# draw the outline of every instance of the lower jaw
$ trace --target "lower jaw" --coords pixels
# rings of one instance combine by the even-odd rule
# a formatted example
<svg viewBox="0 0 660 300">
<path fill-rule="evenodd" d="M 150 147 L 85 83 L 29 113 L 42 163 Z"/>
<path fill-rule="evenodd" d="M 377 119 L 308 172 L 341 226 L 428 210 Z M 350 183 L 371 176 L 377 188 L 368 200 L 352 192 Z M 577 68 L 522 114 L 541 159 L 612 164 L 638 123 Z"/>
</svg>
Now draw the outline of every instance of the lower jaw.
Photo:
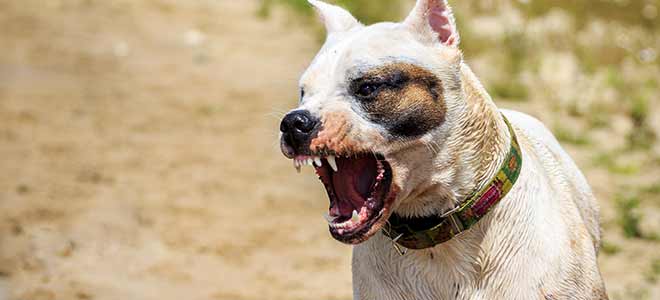
<svg viewBox="0 0 660 300">
<path fill-rule="evenodd" d="M 356 229 L 349 232 L 344 231 L 340 234 L 341 229 L 329 227 L 329 230 L 333 238 L 340 242 L 351 245 L 356 245 L 366 241 L 382 229 L 390 215 L 390 207 L 397 193 L 393 192 L 388 197 L 383 208 L 373 218 L 368 220 L 367 222 Z"/>
<path fill-rule="evenodd" d="M 329 225 L 329 230 L 334 239 L 343 243 L 353 245 L 359 244 L 367 240 L 377 233 L 385 224 L 390 215 L 390 209 L 399 190 L 393 183 L 393 173 L 389 164 L 383 156 L 378 156 L 378 164 L 382 164 L 385 171 L 382 175 L 383 177 L 382 181 L 379 181 L 380 185 L 377 190 L 372 191 L 372 197 L 379 200 L 368 200 L 362 204 L 362 209 L 367 208 L 370 210 L 369 214 L 370 216 L 364 223 L 353 228 L 336 228 Z M 332 201 L 335 201 L 335 194 L 334 189 L 328 194 Z M 342 162 L 338 160 L 340 168 Z M 326 167 L 326 172 L 331 170 Z M 361 214 L 362 210 L 356 209 Z M 326 188 L 331 185 L 326 184 Z M 331 202 L 331 208 L 334 207 Z"/>
<path fill-rule="evenodd" d="M 374 224 L 379 218 L 373 219 L 375 220 L 370 220 L 366 223 L 351 231 L 347 232 L 347 229 L 341 229 L 329 227 L 329 230 L 332 236 L 337 240 L 343 243 L 350 244 L 358 244 L 364 241 L 370 237 L 367 233 L 373 228 Z"/>
</svg>

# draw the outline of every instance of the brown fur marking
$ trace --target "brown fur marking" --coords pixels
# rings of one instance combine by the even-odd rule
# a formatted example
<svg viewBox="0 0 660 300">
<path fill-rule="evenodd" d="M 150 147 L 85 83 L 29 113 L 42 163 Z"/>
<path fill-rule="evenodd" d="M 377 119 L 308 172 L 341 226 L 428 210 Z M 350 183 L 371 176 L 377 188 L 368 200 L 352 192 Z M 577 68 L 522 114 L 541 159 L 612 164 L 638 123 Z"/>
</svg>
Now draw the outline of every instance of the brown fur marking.
<svg viewBox="0 0 660 300">
<path fill-rule="evenodd" d="M 310 146 L 310 150 L 313 152 L 318 152 L 328 150 L 338 153 L 355 153 L 359 148 L 358 144 L 350 136 L 352 126 L 343 113 L 339 112 L 329 112 L 322 119 L 322 127 L 316 138 L 311 141 Z"/>
<path fill-rule="evenodd" d="M 402 63 L 397 63 L 371 70 L 352 82 L 351 87 L 353 92 L 358 89 L 360 85 L 366 82 L 377 82 L 383 84 L 381 88 L 373 99 L 359 99 L 361 106 L 367 114 L 367 118 L 374 122 L 384 125 L 390 133 L 396 136 L 407 136 L 412 137 L 421 135 L 435 128 L 444 122 L 446 108 L 443 96 L 443 89 L 439 79 L 432 73 L 418 66 Z"/>
</svg>

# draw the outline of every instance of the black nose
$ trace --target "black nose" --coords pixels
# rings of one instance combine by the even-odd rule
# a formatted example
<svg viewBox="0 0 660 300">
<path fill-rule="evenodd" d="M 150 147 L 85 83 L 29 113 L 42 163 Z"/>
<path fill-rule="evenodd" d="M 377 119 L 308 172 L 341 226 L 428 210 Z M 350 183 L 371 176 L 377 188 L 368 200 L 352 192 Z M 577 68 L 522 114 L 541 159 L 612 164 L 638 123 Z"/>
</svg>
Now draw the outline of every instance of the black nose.
<svg viewBox="0 0 660 300">
<path fill-rule="evenodd" d="M 282 135 L 283 142 L 288 146 L 292 148 L 296 154 L 304 154 L 306 146 L 308 146 L 313 136 L 317 131 L 319 123 L 319 119 L 312 116 L 308 110 L 298 110 L 290 113 L 285 116 L 281 123 L 280 128 Z"/>
</svg>

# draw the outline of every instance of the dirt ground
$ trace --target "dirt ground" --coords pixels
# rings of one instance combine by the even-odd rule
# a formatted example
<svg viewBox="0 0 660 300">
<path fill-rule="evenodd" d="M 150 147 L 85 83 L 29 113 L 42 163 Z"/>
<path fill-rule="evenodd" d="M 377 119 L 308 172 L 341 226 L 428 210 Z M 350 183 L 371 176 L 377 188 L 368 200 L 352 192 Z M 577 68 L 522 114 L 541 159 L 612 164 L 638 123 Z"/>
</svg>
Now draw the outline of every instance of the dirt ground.
<svg viewBox="0 0 660 300">
<path fill-rule="evenodd" d="M 297 78 L 319 46 L 314 36 L 279 12 L 269 19 L 256 18 L 257 1 L 136 1 L 122 0 L 16 1 L 0 0 L 0 239 L 0 299 L 40 300 L 61 299 L 228 299 L 351 299 L 350 248 L 331 240 L 321 215 L 327 207 L 324 191 L 309 170 L 299 176 L 281 155 L 277 143 L 279 117 L 297 102 Z M 627 299 L 641 288 L 645 297 L 660 297 L 659 285 L 643 283 L 648 265 L 657 255 L 658 243 L 624 240 L 618 231 L 606 231 L 606 238 L 624 248 L 618 255 L 601 256 L 602 271 L 614 299 Z M 612 178 L 601 170 L 585 170 L 600 198 L 610 199 Z M 581 166 L 588 168 L 589 154 L 569 147 Z M 605 220 L 615 218 L 611 203 L 603 202 Z M 537 115 L 533 104 L 519 108 Z"/>
</svg>

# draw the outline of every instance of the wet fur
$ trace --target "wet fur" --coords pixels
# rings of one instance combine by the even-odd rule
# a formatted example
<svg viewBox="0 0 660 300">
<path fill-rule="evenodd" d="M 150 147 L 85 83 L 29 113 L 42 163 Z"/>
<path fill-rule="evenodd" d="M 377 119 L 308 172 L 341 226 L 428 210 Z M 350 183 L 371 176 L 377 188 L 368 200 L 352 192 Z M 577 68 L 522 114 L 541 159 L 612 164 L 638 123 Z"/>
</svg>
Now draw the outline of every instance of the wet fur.
<svg viewBox="0 0 660 300">
<path fill-rule="evenodd" d="M 446 212 L 492 178 L 500 166 L 509 148 L 510 137 L 502 113 L 513 125 L 523 151 L 523 166 L 520 178 L 508 195 L 471 229 L 450 241 L 430 249 L 413 251 L 401 257 L 392 246 L 392 242 L 378 230 L 384 218 L 363 237 L 364 242 L 353 248 L 353 269 L 354 299 L 576 299 L 580 300 L 607 299 L 596 259 L 600 242 L 599 213 L 598 205 L 583 175 L 550 132 L 536 119 L 518 112 L 498 109 L 469 67 L 464 62 L 457 45 L 460 38 L 455 31 L 441 33 L 446 45 L 440 47 L 422 17 L 429 17 L 428 10 L 420 9 L 430 1 L 435 3 L 434 9 L 443 9 L 447 19 L 434 26 L 455 26 L 450 10 L 444 1 L 419 0 L 415 9 L 404 23 L 380 23 L 365 28 L 343 9 L 312 0 L 325 21 L 329 32 L 327 41 L 299 82 L 306 94 L 297 109 L 306 109 L 323 121 L 322 129 L 311 143 L 311 150 L 325 149 L 336 153 L 373 152 L 384 155 L 393 170 L 393 187 L 398 193 L 385 218 L 393 211 L 402 216 L 424 216 Z M 391 80 L 393 84 L 368 103 L 356 99 L 354 92 L 356 81 L 403 76 L 407 80 Z"/>
<path fill-rule="evenodd" d="M 353 266 L 355 299 L 608 299 L 598 270 L 596 257 L 600 240 L 597 203 L 583 176 L 549 131 L 537 120 L 521 113 L 503 110 L 514 127 L 523 151 L 523 169 L 519 180 L 507 197 L 474 227 L 459 237 L 431 249 L 410 252 L 402 257 L 391 247 L 391 241 L 380 233 L 354 249 Z M 491 176 L 503 158 L 508 139 L 504 125 L 499 122 L 499 110 L 493 105 L 467 67 L 464 67 L 465 91 L 472 108 L 467 115 L 480 114 L 481 122 L 465 121 L 473 135 L 455 139 L 463 141 L 463 149 L 481 149 L 472 151 L 482 154 L 472 159 L 456 159 L 461 166 L 474 165 L 474 178 Z M 417 206 L 436 206 L 443 196 L 452 199 L 450 190 L 435 194 L 441 187 L 434 187 L 429 191 L 419 192 L 419 196 L 404 208 L 400 206 L 396 212 L 414 215 L 429 209 Z M 485 160 L 493 162 L 488 165 L 477 163 Z M 476 138 L 478 132 L 485 133 L 482 138 Z"/>
</svg>

